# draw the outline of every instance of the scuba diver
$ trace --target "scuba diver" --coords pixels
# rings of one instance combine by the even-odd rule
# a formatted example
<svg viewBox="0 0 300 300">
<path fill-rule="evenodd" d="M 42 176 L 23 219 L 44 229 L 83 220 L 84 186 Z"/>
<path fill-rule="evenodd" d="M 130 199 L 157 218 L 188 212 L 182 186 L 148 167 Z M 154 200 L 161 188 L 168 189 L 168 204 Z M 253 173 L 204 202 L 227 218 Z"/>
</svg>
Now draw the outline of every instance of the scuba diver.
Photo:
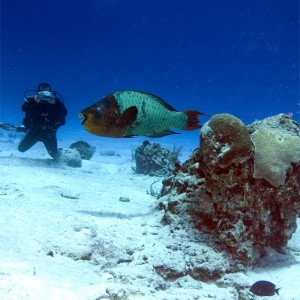
<svg viewBox="0 0 300 300">
<path fill-rule="evenodd" d="M 27 96 L 26 92 L 34 92 L 31 90 L 24 92 L 25 100 L 21 109 L 25 114 L 23 121 L 23 126 L 19 126 L 18 131 L 25 131 L 26 134 L 19 144 L 18 149 L 20 152 L 24 152 L 31 148 L 35 144 L 39 141 L 43 142 L 49 154 L 52 158 L 56 157 L 58 151 L 57 146 L 57 138 L 56 133 L 59 127 L 65 124 L 65 117 L 67 114 L 67 110 L 64 105 L 62 98 L 57 92 L 51 90 L 51 87 L 49 83 L 44 82 L 39 84 L 35 95 L 31 96 Z"/>
</svg>

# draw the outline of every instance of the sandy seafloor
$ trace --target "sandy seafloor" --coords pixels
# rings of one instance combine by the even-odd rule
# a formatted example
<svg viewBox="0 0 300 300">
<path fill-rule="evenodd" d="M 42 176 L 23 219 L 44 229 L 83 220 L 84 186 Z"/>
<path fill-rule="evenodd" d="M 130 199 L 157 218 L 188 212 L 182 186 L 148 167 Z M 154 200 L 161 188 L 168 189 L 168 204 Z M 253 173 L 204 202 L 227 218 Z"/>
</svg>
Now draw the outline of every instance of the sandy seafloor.
<svg viewBox="0 0 300 300">
<path fill-rule="evenodd" d="M 54 164 L 41 143 L 25 153 L 17 152 L 18 137 L 15 141 L 8 142 L 7 132 L 1 131 L 4 135 L 0 139 L 0 299 L 76 299 L 80 300 L 101 299 L 238 299 L 232 289 L 219 287 L 214 283 L 201 283 L 191 278 L 182 278 L 176 282 L 165 282 L 155 272 L 146 258 L 158 249 L 157 261 L 163 259 L 164 249 L 168 243 L 184 243 L 184 232 L 177 240 L 170 241 L 170 228 L 161 224 L 162 212 L 155 209 L 159 200 L 148 194 L 150 185 L 157 179 L 153 189 L 160 192 L 162 178 L 156 178 L 145 175 L 137 175 L 132 168 L 136 165 L 131 155 L 134 150 L 146 138 L 120 139 L 108 139 L 95 137 L 89 134 L 59 135 L 59 147 L 68 147 L 73 141 L 84 140 L 97 148 L 92 160 L 84 160 L 81 168 L 73 168 Z M 267 297 L 249 297 L 249 299 L 271 299 L 300 300 L 300 228 L 289 242 L 287 255 L 275 255 L 261 267 L 244 273 L 236 274 L 236 284 L 250 285 L 259 280 L 269 280 L 281 288 L 279 296 Z M 172 140 L 184 145 L 182 162 L 189 156 L 194 146 L 181 137 L 151 140 L 167 147 L 172 147 Z M 104 150 L 114 150 L 118 156 L 104 156 L 99 153 Z M 121 202 L 119 197 L 128 197 L 130 202 Z M 90 257 L 92 250 L 95 254 Z"/>
</svg>

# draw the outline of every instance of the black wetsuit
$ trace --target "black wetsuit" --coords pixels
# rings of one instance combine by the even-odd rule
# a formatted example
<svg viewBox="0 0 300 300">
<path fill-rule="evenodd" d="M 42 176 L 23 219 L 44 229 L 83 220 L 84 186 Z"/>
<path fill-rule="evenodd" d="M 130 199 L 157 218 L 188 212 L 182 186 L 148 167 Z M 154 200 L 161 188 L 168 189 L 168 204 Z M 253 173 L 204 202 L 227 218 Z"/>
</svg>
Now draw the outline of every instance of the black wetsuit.
<svg viewBox="0 0 300 300">
<path fill-rule="evenodd" d="M 36 102 L 35 97 L 31 97 L 26 99 L 22 106 L 22 111 L 26 112 L 23 120 L 23 124 L 28 131 L 25 136 L 21 141 L 18 147 L 18 151 L 24 152 L 31 148 L 35 143 L 39 141 L 43 142 L 48 152 L 51 157 L 55 158 L 57 151 L 57 141 L 56 132 L 59 127 L 65 124 L 65 116 L 67 115 L 67 111 L 64 105 L 61 100 L 57 98 L 54 104 L 44 101 Z"/>
</svg>

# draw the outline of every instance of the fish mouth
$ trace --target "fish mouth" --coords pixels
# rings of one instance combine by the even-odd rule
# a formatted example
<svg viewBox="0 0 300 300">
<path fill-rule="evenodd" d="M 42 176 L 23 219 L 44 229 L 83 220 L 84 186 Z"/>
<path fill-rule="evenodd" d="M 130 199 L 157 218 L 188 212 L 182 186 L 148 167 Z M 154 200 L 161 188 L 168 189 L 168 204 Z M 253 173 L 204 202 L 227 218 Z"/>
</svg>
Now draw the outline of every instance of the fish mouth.
<svg viewBox="0 0 300 300">
<path fill-rule="evenodd" d="M 88 118 L 87 117 L 87 116 L 82 113 L 79 113 L 79 118 L 81 119 L 80 123 L 81 123 L 82 126 Z"/>
</svg>

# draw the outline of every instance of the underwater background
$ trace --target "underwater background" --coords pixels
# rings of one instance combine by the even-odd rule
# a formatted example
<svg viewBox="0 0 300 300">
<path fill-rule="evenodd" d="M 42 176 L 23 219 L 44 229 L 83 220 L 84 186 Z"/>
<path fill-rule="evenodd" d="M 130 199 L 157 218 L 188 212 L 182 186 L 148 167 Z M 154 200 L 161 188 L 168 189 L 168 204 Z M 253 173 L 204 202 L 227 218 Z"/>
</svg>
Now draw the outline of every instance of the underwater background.
<svg viewBox="0 0 300 300">
<path fill-rule="evenodd" d="M 53 89 L 61 93 L 68 109 L 67 123 L 57 134 L 84 132 L 78 117 L 80 111 L 113 91 L 127 89 L 147 91 L 159 96 L 178 110 L 196 109 L 211 115 L 224 112 L 235 115 L 248 125 L 258 119 L 281 113 L 291 114 L 299 122 L 299 0 L 214 1 L 198 0 L 134 0 L 87 0 L 83 1 L 50 0 L 15 0 L 1 2 L 1 90 L 0 121 L 20 125 L 23 117 L 20 107 L 23 101 L 23 92 L 27 89 L 36 89 L 38 82 L 49 81 Z M 183 132 L 181 137 L 196 139 L 199 132 Z M 203 118 L 202 123 L 209 119 Z"/>
<path fill-rule="evenodd" d="M 295 278 L 300 278 L 300 137 L 299 60 L 299 0 L 229 0 L 225 1 L 197 0 L 73 0 L 11 0 L 0 2 L 1 21 L 0 34 L 0 207 L 0 299 L 52 300 L 57 299 L 80 300 L 110 299 L 173 300 L 253 300 L 273 296 L 277 300 L 299 300 L 300 288 Z M 88 133 L 80 123 L 79 112 L 116 90 L 140 90 L 157 95 L 178 110 L 197 110 L 208 114 L 201 117 L 202 129 L 156 138 L 139 137 L 122 139 L 100 137 Z M 23 117 L 21 110 L 25 90 L 35 90 L 40 82 L 47 82 L 62 95 L 68 111 L 66 124 L 58 129 L 58 154 L 53 160 L 41 142 L 24 153 L 17 150 L 24 133 L 4 130 L 7 124 L 21 125 Z"/>
</svg>

